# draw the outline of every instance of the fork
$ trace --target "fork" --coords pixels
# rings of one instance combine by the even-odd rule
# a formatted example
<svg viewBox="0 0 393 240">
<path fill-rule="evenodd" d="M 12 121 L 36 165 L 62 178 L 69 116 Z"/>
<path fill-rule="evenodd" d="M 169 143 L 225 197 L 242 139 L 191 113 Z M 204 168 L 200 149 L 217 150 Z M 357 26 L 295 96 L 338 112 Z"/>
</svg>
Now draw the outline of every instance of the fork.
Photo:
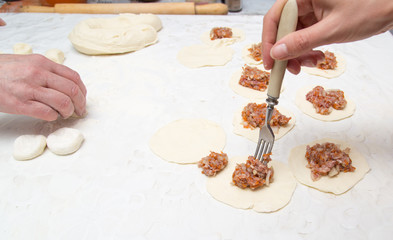
<svg viewBox="0 0 393 240">
<path fill-rule="evenodd" d="M 263 155 L 272 152 L 273 147 L 275 139 L 270 123 L 274 110 L 274 106 L 277 105 L 283 79 L 287 65 L 287 60 L 282 61 L 278 60 L 275 60 L 274 65 L 272 69 L 267 94 L 268 98 L 266 99 L 267 105 L 265 123 L 260 129 L 260 131 L 254 158 L 258 159 L 263 162 L 266 166 L 267 162 L 263 160 Z M 276 41 L 280 40 L 284 36 L 292 32 L 296 29 L 298 15 L 298 10 L 296 0 L 288 0 L 282 10 L 279 23 L 277 32 Z"/>
</svg>

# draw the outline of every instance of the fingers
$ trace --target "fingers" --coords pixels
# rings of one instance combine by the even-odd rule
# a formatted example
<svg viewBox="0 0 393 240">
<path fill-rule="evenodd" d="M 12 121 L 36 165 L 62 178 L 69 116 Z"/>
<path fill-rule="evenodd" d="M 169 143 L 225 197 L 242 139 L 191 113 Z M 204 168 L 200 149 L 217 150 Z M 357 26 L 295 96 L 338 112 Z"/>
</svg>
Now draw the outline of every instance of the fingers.
<svg viewBox="0 0 393 240">
<path fill-rule="evenodd" d="M 286 0 L 279 0 L 275 2 L 275 3 L 265 16 L 264 16 L 263 20 L 262 43 L 262 56 L 264 64 L 265 69 L 269 70 L 270 69 L 271 69 L 275 61 L 271 58 L 270 53 L 272 47 L 276 41 L 276 38 L 278 25 L 280 18 L 282 9 L 286 2 Z"/>
<path fill-rule="evenodd" d="M 28 101 L 30 102 L 22 103 L 18 108 L 18 114 L 21 114 L 35 118 L 44 120 L 49 121 L 55 121 L 58 117 L 58 112 L 52 109 L 52 108 L 47 105 L 40 102 L 34 101 Z"/>
<path fill-rule="evenodd" d="M 55 63 L 51 61 L 49 61 L 50 63 L 49 67 L 52 72 L 65 78 L 74 82 L 79 88 L 84 96 L 86 96 L 87 92 L 86 88 L 77 72 L 63 65 Z"/>
<path fill-rule="evenodd" d="M 327 21 L 323 22 L 319 22 L 307 28 L 302 29 L 291 33 L 284 37 L 273 46 L 270 51 L 270 54 L 273 59 L 285 60 L 298 57 L 310 51 L 315 47 L 323 45 L 329 41 L 330 36 L 329 32 L 331 32 L 333 28 L 328 25 L 330 24 Z"/>
<path fill-rule="evenodd" d="M 0 17 L 0 26 L 5 26 L 6 24 L 6 22 L 2 19 Z"/>
<path fill-rule="evenodd" d="M 50 103 L 53 101 L 55 103 L 49 104 L 56 110 L 65 118 L 66 118 L 72 115 L 74 111 L 79 116 L 83 116 L 85 112 L 85 108 L 86 102 L 85 95 L 79 87 L 78 85 L 71 81 L 55 74 L 49 74 L 46 87 L 55 90 L 59 93 L 63 93 L 61 94 L 52 95 L 52 98 L 46 99 L 45 100 Z M 68 106 L 68 102 L 73 105 L 72 109 Z M 67 96 L 67 100 L 63 98 Z M 72 113 L 68 112 L 72 110 Z"/>
</svg>

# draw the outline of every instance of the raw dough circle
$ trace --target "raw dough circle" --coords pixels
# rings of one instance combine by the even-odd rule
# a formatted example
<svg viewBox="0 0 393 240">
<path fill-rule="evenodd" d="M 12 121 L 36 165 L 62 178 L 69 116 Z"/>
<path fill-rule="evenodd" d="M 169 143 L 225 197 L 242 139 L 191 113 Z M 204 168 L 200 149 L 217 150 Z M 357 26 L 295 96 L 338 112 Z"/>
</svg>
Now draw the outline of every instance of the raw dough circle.
<svg viewBox="0 0 393 240">
<path fill-rule="evenodd" d="M 150 14 L 143 14 L 139 15 L 131 14 L 123 14 L 113 18 L 93 18 L 82 21 L 76 25 L 70 34 L 69 38 L 75 48 L 82 53 L 90 55 L 111 54 L 125 53 L 138 50 L 157 42 L 157 32 L 161 27 L 161 22 L 157 16 Z"/>
<path fill-rule="evenodd" d="M 65 59 L 64 54 L 61 50 L 57 49 L 51 49 L 47 51 L 46 50 L 45 57 L 46 57 L 51 60 L 59 64 L 63 64 Z"/>
<path fill-rule="evenodd" d="M 247 104 L 241 108 L 237 111 L 235 113 L 233 120 L 233 125 L 234 129 L 233 130 L 235 134 L 245 137 L 250 140 L 254 142 L 258 142 L 260 128 L 251 129 L 249 128 L 244 128 L 242 122 L 243 124 L 243 120 L 241 114 L 243 110 L 243 109 Z M 275 129 L 273 129 L 275 135 L 275 139 L 278 140 L 279 139 L 289 132 L 294 126 L 296 121 L 293 113 L 286 109 L 281 106 L 276 106 L 276 109 L 282 114 L 288 117 L 291 117 L 290 121 L 288 122 L 287 126 L 279 128 L 278 132 L 277 133 Z M 265 102 L 261 100 L 253 101 L 258 104 Z"/>
<path fill-rule="evenodd" d="M 210 38 L 210 31 L 204 32 L 200 37 L 202 42 L 209 45 L 218 46 L 227 46 L 233 44 L 237 42 L 243 41 L 245 39 L 245 35 L 243 30 L 235 28 L 231 28 L 233 33 L 231 38 L 224 38 L 212 40 Z"/>
<path fill-rule="evenodd" d="M 242 189 L 232 184 L 232 175 L 237 164 L 246 162 L 247 156 L 235 157 L 229 159 L 227 167 L 221 172 L 214 177 L 209 177 L 207 180 L 207 191 L 217 200 L 236 208 L 245 209 L 252 209 L 257 212 L 271 212 L 279 210 L 288 204 L 296 187 L 296 181 L 286 164 L 278 161 L 274 161 L 269 162 L 269 167 L 272 166 L 274 170 L 273 182 L 268 186 L 264 186 L 255 190 L 247 189 Z"/>
<path fill-rule="evenodd" d="M 170 123 L 160 129 L 154 134 L 150 140 L 149 145 L 152 151 L 157 155 L 167 161 L 183 164 L 194 163 L 198 162 L 202 158 L 209 155 L 210 151 L 219 152 L 224 148 L 226 141 L 226 136 L 224 130 L 217 124 L 211 121 L 203 119 L 181 119 Z"/>
<path fill-rule="evenodd" d="M 336 69 L 327 70 L 316 68 L 318 67 L 302 67 L 302 71 L 303 71 L 309 74 L 323 77 L 328 78 L 334 78 L 339 76 L 343 73 L 345 72 L 346 66 L 346 62 L 345 58 L 341 55 L 335 53 L 337 64 L 337 65 Z"/>
<path fill-rule="evenodd" d="M 250 45 L 246 45 L 243 49 L 242 52 L 242 56 L 243 60 L 247 63 L 245 64 L 254 65 L 259 65 L 263 63 L 263 62 L 262 58 L 260 61 L 256 61 L 252 56 L 251 58 L 250 51 L 248 49 L 252 47 L 253 44 L 248 44 Z"/>
<path fill-rule="evenodd" d="M 260 91 L 245 87 L 239 84 L 239 81 L 241 77 L 243 71 L 242 69 L 233 73 L 229 82 L 230 87 L 233 91 L 241 96 L 251 99 L 266 99 L 267 97 L 267 89 L 264 91 Z M 261 70 L 266 71 L 262 65 L 258 66 L 255 66 Z M 285 89 L 282 86 L 280 92 L 281 92 Z"/>
<path fill-rule="evenodd" d="M 81 145 L 84 140 L 84 137 L 80 131 L 76 129 L 70 128 L 68 128 L 64 127 L 66 128 L 61 128 L 50 134 L 47 138 L 47 145 L 49 149 L 49 150 L 58 155 L 65 155 L 70 154 L 75 152 L 79 149 Z"/>
<path fill-rule="evenodd" d="M 28 160 L 37 157 L 42 154 L 46 146 L 46 137 L 42 135 L 24 135 L 17 137 L 14 143 L 14 148 L 13 155 L 16 160 Z"/>
<path fill-rule="evenodd" d="M 353 115 L 356 109 L 356 106 L 354 102 L 346 96 L 345 97 L 347 103 L 346 107 L 342 110 L 340 110 L 332 109 L 331 113 L 327 115 L 324 115 L 317 113 L 313 105 L 313 104 L 306 100 L 306 94 L 314 88 L 316 86 L 309 86 L 301 88 L 297 91 L 295 103 L 302 112 L 316 119 L 324 121 L 336 121 L 344 119 L 349 117 Z M 330 89 L 323 86 L 325 90 L 329 90 Z"/>
<path fill-rule="evenodd" d="M 206 66 L 222 66 L 229 62 L 232 59 L 234 52 L 231 48 L 224 46 L 220 47 L 216 46 L 200 45 L 193 45 L 182 48 L 179 52 L 177 56 L 178 61 L 182 64 L 188 67 L 192 68 L 196 68 Z"/>
<path fill-rule="evenodd" d="M 13 50 L 14 54 L 32 54 L 33 50 L 32 52 L 32 48 L 29 44 L 23 43 L 16 43 L 15 45 L 14 43 Z"/>
<path fill-rule="evenodd" d="M 315 141 L 305 145 L 301 145 L 296 147 L 291 150 L 289 157 L 289 166 L 294 175 L 299 182 L 305 185 L 312 187 L 321 191 L 326 192 L 337 194 L 341 194 L 347 191 L 363 178 L 370 169 L 366 160 L 362 155 L 362 154 L 348 144 L 342 141 L 331 139 L 326 138 Z M 306 150 L 306 146 L 309 145 L 311 146 L 317 143 L 324 143 L 327 142 L 331 142 L 340 145 L 340 149 L 342 150 L 348 147 L 350 148 L 349 155 L 352 161 L 352 165 L 356 168 L 354 172 L 346 172 L 348 173 L 341 172 L 337 175 L 333 177 L 324 176 L 319 179 L 320 180 L 314 181 L 311 178 L 311 173 L 310 169 L 306 167 L 307 163 L 305 156 Z"/>
</svg>

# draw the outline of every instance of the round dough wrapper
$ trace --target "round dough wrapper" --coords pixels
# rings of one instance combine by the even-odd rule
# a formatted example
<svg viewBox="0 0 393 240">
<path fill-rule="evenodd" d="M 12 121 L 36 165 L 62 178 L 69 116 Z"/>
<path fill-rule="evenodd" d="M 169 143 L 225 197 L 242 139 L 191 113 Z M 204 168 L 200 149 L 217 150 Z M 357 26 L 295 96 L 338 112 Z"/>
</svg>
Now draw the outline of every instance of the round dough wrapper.
<svg viewBox="0 0 393 240">
<path fill-rule="evenodd" d="M 182 48 L 179 52 L 177 56 L 178 61 L 182 64 L 190 68 L 195 68 L 207 66 L 222 66 L 229 62 L 232 59 L 234 52 L 231 48 L 223 46 L 221 47 L 216 46 L 200 45 L 193 45 Z"/>
<path fill-rule="evenodd" d="M 232 30 L 232 37 L 230 38 L 224 38 L 212 40 L 210 38 L 210 32 L 211 30 L 208 31 L 203 33 L 200 38 L 201 38 L 201 41 L 206 44 L 216 46 L 228 46 L 234 44 L 234 43 L 243 41 L 245 38 L 245 34 L 243 30 L 235 28 L 231 28 Z"/>
<path fill-rule="evenodd" d="M 16 160 L 29 160 L 37 157 L 41 155 L 43 152 L 46 146 L 46 137 L 42 135 L 22 135 L 15 139 L 14 146 L 13 155 Z"/>
<path fill-rule="evenodd" d="M 334 78 L 339 76 L 343 73 L 345 72 L 346 66 L 346 62 L 345 58 L 341 55 L 334 53 L 336 57 L 337 62 L 337 66 L 336 69 L 327 70 L 316 68 L 318 67 L 302 67 L 302 71 L 303 71 L 309 74 L 323 77 L 328 78 Z"/>
<path fill-rule="evenodd" d="M 317 113 L 313 105 L 313 104 L 306 100 L 306 94 L 314 88 L 316 86 L 309 86 L 301 88 L 297 91 L 295 103 L 302 112 L 316 119 L 324 121 L 336 121 L 344 119 L 349 117 L 353 115 L 356 109 L 356 106 L 354 102 L 346 96 L 345 97 L 347 103 L 346 107 L 342 110 L 340 110 L 332 109 L 331 113 L 327 115 L 324 115 Z M 330 89 L 323 86 L 325 90 L 329 90 Z"/>
<path fill-rule="evenodd" d="M 245 137 L 250 140 L 257 143 L 258 141 L 259 136 L 260 128 L 251 129 L 249 128 L 244 128 L 242 122 L 243 124 L 243 120 L 241 114 L 243 110 L 243 108 L 248 104 L 246 104 L 236 112 L 235 113 L 233 120 L 233 125 L 234 129 L 233 130 L 235 134 Z M 277 140 L 279 139 L 289 132 L 294 126 L 296 121 L 295 118 L 294 114 L 288 110 L 280 106 L 276 106 L 275 108 L 282 114 L 288 117 L 292 117 L 291 118 L 286 127 L 280 127 L 277 133 L 277 128 L 272 128 L 275 135 L 275 139 Z M 258 104 L 265 102 L 261 100 L 258 101 L 253 101 Z"/>
<path fill-rule="evenodd" d="M 123 14 L 113 18 L 93 18 L 84 20 L 77 24 L 69 35 L 69 39 L 78 51 L 88 55 L 113 54 L 124 53 L 138 50 L 157 42 L 157 30 L 154 28 L 161 28 L 161 23 L 158 17 L 151 15 L 146 16 L 146 15 Z M 152 21 L 151 18 L 155 18 Z"/>
<path fill-rule="evenodd" d="M 248 49 L 252 47 L 253 44 L 248 44 L 250 45 L 245 46 L 242 51 L 242 56 L 243 60 L 247 63 L 245 64 L 254 65 L 259 65 L 263 63 L 263 60 L 257 61 L 250 55 L 250 51 Z"/>
<path fill-rule="evenodd" d="M 232 90 L 239 95 L 250 99 L 264 99 L 264 101 L 267 97 L 267 89 L 264 91 L 260 91 L 245 87 L 239 84 L 239 81 L 241 77 L 243 71 L 242 69 L 233 73 L 229 82 L 229 85 Z M 262 65 L 261 65 L 256 67 L 260 69 L 261 70 L 266 71 Z M 280 92 L 283 92 L 284 88 L 282 85 Z"/>
<path fill-rule="evenodd" d="M 347 191 L 360 181 L 370 169 L 368 164 L 366 160 L 362 155 L 362 154 L 345 142 L 338 140 L 326 138 L 314 141 L 308 144 L 298 146 L 292 149 L 289 156 L 289 166 L 295 177 L 299 182 L 303 184 L 319 190 L 325 192 L 336 194 L 341 194 Z M 340 145 L 340 149 L 342 150 L 348 147 L 350 148 L 349 155 L 352 161 L 352 165 L 356 168 L 354 172 L 341 172 L 337 175 L 333 177 L 325 176 L 322 177 L 318 180 L 314 182 L 311 178 L 311 173 L 310 169 L 306 167 L 307 163 L 305 156 L 306 150 L 306 146 L 309 145 L 311 146 L 317 143 L 324 143 L 327 142 L 331 142 Z"/>
<path fill-rule="evenodd" d="M 16 43 L 15 45 L 14 43 L 13 50 L 14 54 L 32 54 L 33 50 L 32 52 L 32 48 L 29 44 L 23 43 Z"/>
<path fill-rule="evenodd" d="M 47 51 L 46 50 L 45 57 L 46 57 L 51 60 L 59 64 L 63 64 L 65 59 L 64 53 L 61 50 L 57 49 L 51 49 Z"/>
<path fill-rule="evenodd" d="M 257 212 L 271 212 L 276 211 L 286 206 L 290 200 L 296 187 L 296 181 L 286 164 L 278 161 L 274 161 L 269 162 L 269 167 L 272 166 L 274 170 L 273 182 L 271 182 L 269 186 L 264 186 L 255 190 L 247 189 L 242 189 L 232 184 L 232 175 L 237 164 L 246 162 L 247 156 L 235 157 L 229 159 L 227 167 L 214 177 L 209 177 L 207 180 L 207 191 L 217 200 L 236 208 L 245 209 L 252 209 Z"/>
<path fill-rule="evenodd" d="M 154 134 L 150 140 L 149 145 L 152 151 L 157 155 L 166 161 L 183 164 L 196 163 L 202 158 L 210 154 L 210 151 L 218 152 L 222 151 L 226 143 L 226 136 L 224 130 L 217 123 L 204 119 L 181 119 L 170 123 L 160 129 Z"/>
<path fill-rule="evenodd" d="M 67 155 L 75 152 L 79 149 L 81 145 L 84 140 L 84 137 L 80 131 L 76 129 L 70 128 L 61 128 L 50 134 L 47 138 L 47 145 L 49 149 L 49 150 L 58 155 Z"/>
</svg>

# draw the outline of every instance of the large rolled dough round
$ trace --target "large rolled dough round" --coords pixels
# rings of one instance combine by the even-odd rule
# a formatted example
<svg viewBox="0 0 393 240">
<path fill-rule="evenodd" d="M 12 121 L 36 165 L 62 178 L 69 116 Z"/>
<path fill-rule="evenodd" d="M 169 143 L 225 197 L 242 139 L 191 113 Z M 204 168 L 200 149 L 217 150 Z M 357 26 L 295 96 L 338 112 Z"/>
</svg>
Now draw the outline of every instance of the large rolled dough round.
<svg viewBox="0 0 393 240">
<path fill-rule="evenodd" d="M 243 110 L 244 106 L 237 111 L 236 110 L 233 120 L 233 130 L 235 134 L 245 137 L 250 140 L 254 142 L 258 142 L 260 128 L 251 129 L 249 128 L 244 128 L 242 123 L 243 123 L 242 115 L 241 114 Z M 296 121 L 293 113 L 286 109 L 281 106 L 276 106 L 275 108 L 282 114 L 286 116 L 287 117 L 291 117 L 290 121 L 288 122 L 287 126 L 283 127 L 279 127 L 278 132 L 273 133 L 275 134 L 275 139 L 277 140 L 279 139 L 289 132 L 294 126 Z M 261 100 L 256 100 L 255 103 L 259 104 L 263 102 L 265 102 Z"/>
<path fill-rule="evenodd" d="M 226 143 L 226 136 L 224 130 L 217 123 L 203 119 L 181 119 L 170 123 L 159 129 L 150 139 L 149 146 L 154 153 L 166 161 L 183 164 L 195 163 L 199 161 L 204 157 L 210 154 L 210 151 L 218 152 L 222 151 Z"/>
<path fill-rule="evenodd" d="M 286 164 L 278 161 L 274 161 L 269 162 L 269 167 L 272 166 L 274 170 L 273 182 L 270 183 L 269 186 L 264 186 L 255 190 L 248 189 L 242 189 L 232 184 L 232 175 L 235 169 L 236 165 L 246 162 L 247 156 L 240 157 L 234 157 L 229 159 L 227 167 L 221 172 L 214 177 L 207 178 L 207 191 L 217 200 L 236 208 L 247 209 L 252 209 L 257 212 L 271 212 L 279 210 L 288 204 L 296 187 L 296 181 Z"/>
<path fill-rule="evenodd" d="M 355 104 L 351 99 L 346 96 L 345 97 L 347 104 L 343 110 L 339 110 L 333 109 L 332 110 L 329 115 L 324 115 L 317 113 L 312 103 L 306 100 L 306 94 L 312 90 L 315 86 L 307 86 L 302 88 L 297 91 L 296 96 L 295 102 L 299 109 L 304 113 L 316 119 L 324 121 L 336 121 L 344 119 L 349 117 L 353 115 L 356 109 L 356 105 Z M 324 87 L 325 90 L 329 90 L 329 88 Z"/>
<path fill-rule="evenodd" d="M 292 149 L 289 156 L 289 166 L 294 175 L 299 182 L 305 185 L 312 187 L 321 191 L 326 192 L 337 194 L 341 194 L 347 191 L 360 181 L 370 169 L 366 160 L 361 153 L 347 143 L 339 140 L 331 139 L 326 138 L 314 141 L 308 144 L 298 146 Z M 341 145 L 339 149 L 343 150 L 348 147 L 350 148 L 349 155 L 352 161 L 352 165 L 356 168 L 354 172 L 341 172 L 337 175 L 333 177 L 326 176 L 322 176 L 319 180 L 315 181 L 311 180 L 311 169 L 306 167 L 307 161 L 305 157 L 306 149 L 307 145 L 313 146 L 317 143 L 321 143 L 329 142 Z"/>
<path fill-rule="evenodd" d="M 337 67 L 334 69 L 330 69 L 324 70 L 326 69 L 320 69 L 316 67 L 302 67 L 302 71 L 303 71 L 309 74 L 323 77 L 328 78 L 334 78 L 339 76 L 343 73 L 345 72 L 346 66 L 346 61 L 344 57 L 342 55 L 335 53 L 335 55 L 337 63 Z"/>
<path fill-rule="evenodd" d="M 42 135 L 24 135 L 17 137 L 14 143 L 14 148 L 13 155 L 16 160 L 28 160 L 37 157 L 42 154 L 46 146 L 46 137 Z"/>
<path fill-rule="evenodd" d="M 231 48 L 224 46 L 218 47 L 220 46 L 198 45 L 193 45 L 191 46 L 186 46 L 180 50 L 177 56 L 178 61 L 182 64 L 186 66 L 191 68 L 195 68 L 207 66 L 222 66 L 229 62 L 232 58 L 234 52 Z"/>
<path fill-rule="evenodd" d="M 124 53 L 139 50 L 158 41 L 157 32 L 161 27 L 161 22 L 157 16 L 150 14 L 143 14 L 139 15 L 131 14 L 123 14 L 113 18 L 92 18 L 84 20 L 77 24 L 69 35 L 69 39 L 77 50 L 85 54 L 92 55 Z"/>
</svg>

